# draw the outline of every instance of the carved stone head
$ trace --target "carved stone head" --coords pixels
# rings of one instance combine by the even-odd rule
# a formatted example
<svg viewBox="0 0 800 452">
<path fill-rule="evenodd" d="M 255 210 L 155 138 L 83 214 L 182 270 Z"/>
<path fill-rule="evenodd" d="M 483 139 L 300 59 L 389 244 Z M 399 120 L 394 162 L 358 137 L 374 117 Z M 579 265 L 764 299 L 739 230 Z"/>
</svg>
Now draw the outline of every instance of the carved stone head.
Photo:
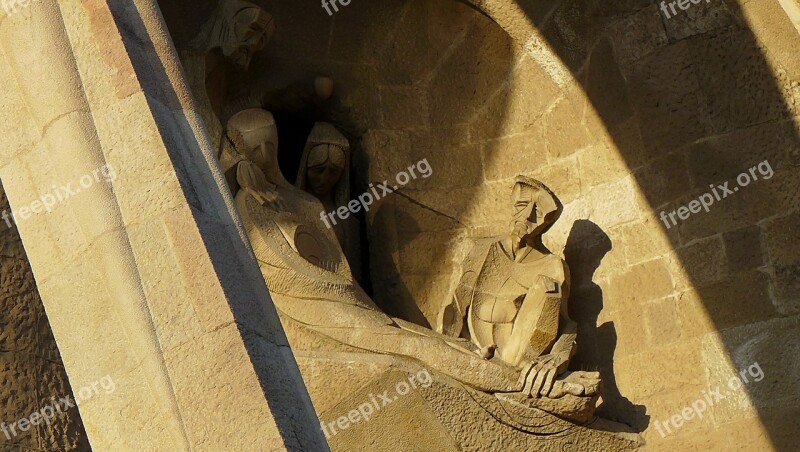
<svg viewBox="0 0 800 452">
<path fill-rule="evenodd" d="M 344 151 L 341 147 L 331 144 L 320 144 L 311 149 L 307 164 L 307 176 L 308 186 L 313 193 L 320 195 L 324 195 L 330 193 L 339 181 L 344 170 L 346 159 Z"/>
<path fill-rule="evenodd" d="M 516 178 L 512 193 L 512 219 L 509 225 L 512 236 L 520 240 L 525 240 L 545 232 L 557 219 L 561 211 L 560 203 L 551 191 L 540 182 L 534 179 L 521 175 Z"/>
<path fill-rule="evenodd" d="M 275 32 L 275 22 L 272 16 L 258 6 L 245 0 L 222 0 L 216 11 L 194 42 L 194 46 L 206 52 L 219 48 L 227 58 L 240 68 L 246 70 L 249 66 L 254 54 L 266 47 Z"/>
<path fill-rule="evenodd" d="M 262 170 L 271 183 L 284 186 L 288 185 L 279 169 L 277 156 L 278 142 L 278 131 L 273 115 L 268 111 L 257 108 L 241 110 L 231 117 L 227 126 L 227 136 L 233 143 L 235 148 L 242 158 L 253 163 Z"/>
<path fill-rule="evenodd" d="M 332 194 L 336 202 L 349 202 L 349 141 L 332 124 L 320 122 L 315 124 L 310 135 L 301 161 L 301 165 L 297 180 L 298 187 L 311 193 L 320 198 L 326 197 Z"/>
</svg>

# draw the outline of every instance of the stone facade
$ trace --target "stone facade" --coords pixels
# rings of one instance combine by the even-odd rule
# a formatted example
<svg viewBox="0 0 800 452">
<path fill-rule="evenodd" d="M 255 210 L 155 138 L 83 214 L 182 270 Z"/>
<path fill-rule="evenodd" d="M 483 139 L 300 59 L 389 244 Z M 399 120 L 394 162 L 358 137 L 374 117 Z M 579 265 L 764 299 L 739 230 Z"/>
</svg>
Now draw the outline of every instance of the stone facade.
<svg viewBox="0 0 800 452">
<path fill-rule="evenodd" d="M 457 2 L 391 1 L 342 9 L 333 20 L 315 13 L 318 5 L 270 4 L 277 18 L 306 17 L 310 26 L 283 39 L 279 32 L 274 48 L 276 74 L 319 72 L 335 78 L 345 125 L 350 125 L 358 178 L 352 192 L 359 193 L 370 182 L 388 180 L 419 159 L 428 158 L 435 176 L 417 180 L 370 211 L 369 224 L 372 281 L 376 301 L 389 313 L 434 327 L 457 282 L 459 267 L 472 241 L 505 232 L 506 194 L 517 172 L 546 181 L 566 204 L 563 219 L 545 238 L 551 249 L 585 274 L 570 303 L 581 324 L 580 368 L 600 369 L 616 386 L 606 401 L 607 415 L 641 429 L 651 448 L 669 450 L 692 444 L 736 449 L 789 444 L 787 413 L 795 413 L 800 405 L 790 389 L 800 376 L 795 368 L 777 365 L 797 349 L 796 253 L 791 252 L 796 234 L 798 171 L 797 99 L 800 74 L 796 57 L 800 36 L 779 2 L 702 2 L 684 15 L 667 20 L 652 1 L 621 2 L 527 2 L 516 8 L 499 1 L 476 2 L 493 20 Z M 734 412 L 724 404 L 662 438 L 652 425 L 678 414 L 722 378 L 757 361 L 784 392 L 764 391 L 756 382 L 746 387 Z M 661 210 L 672 211 L 766 159 L 776 176 L 754 184 L 668 230 L 658 216 Z M 744 341 L 744 334 L 769 335 L 779 327 L 786 344 L 771 348 L 771 341 Z M 595 258 L 599 266 L 589 269 L 580 260 Z"/>
<path fill-rule="evenodd" d="M 520 173 L 546 182 L 565 205 L 561 219 L 545 236 L 545 244 L 568 263 L 572 272 L 570 314 L 578 323 L 578 350 L 573 370 L 599 370 L 606 386 L 600 415 L 629 425 L 642 434 L 651 450 L 791 450 L 797 446 L 800 368 L 795 362 L 800 346 L 800 228 L 798 197 L 800 169 L 800 17 L 796 0 L 702 2 L 669 19 L 652 0 L 598 1 L 390 0 L 354 2 L 331 17 L 315 2 L 261 1 L 280 26 L 263 62 L 257 61 L 232 104 L 244 107 L 293 81 L 323 74 L 336 81 L 334 98 L 321 118 L 342 128 L 353 147 L 353 195 L 366 191 L 370 183 L 387 180 L 424 158 L 433 170 L 432 178 L 418 178 L 373 206 L 364 223 L 372 296 L 386 313 L 438 330 L 461 273 L 461 264 L 475 242 L 507 232 L 508 192 Z M 433 390 L 417 390 L 362 429 L 351 429 L 329 441 L 334 450 L 344 450 L 379 438 L 384 448 L 406 443 L 423 426 L 442 426 L 428 433 L 430 447 L 448 451 L 461 444 L 474 451 L 486 446 L 439 407 L 422 420 L 409 417 L 437 400 L 446 406 L 449 387 L 436 383 Z M 296 355 L 319 417 L 334 418 L 384 388 L 373 381 L 393 384 L 420 370 L 374 360 L 337 360 L 301 353 Z M 214 7 L 213 1 L 159 1 L 175 46 L 186 45 Z M 775 174 L 757 181 L 672 225 L 660 215 L 675 211 L 765 161 Z M 708 394 L 757 362 L 764 375 L 710 406 L 704 415 L 663 431 L 665 423 Z M 56 427 L 66 450 L 85 441 L 74 418 Z M 32 391 L 22 376 L 35 370 L 2 370 L 14 393 Z M 12 292 L 35 298 L 28 270 L 14 267 L 11 280 L 30 282 Z M 508 438 L 502 448 L 532 445 L 499 426 L 490 436 Z M 321 382 L 332 376 L 344 383 L 337 393 Z M 55 377 L 46 390 L 68 390 L 65 380 Z M 405 427 L 392 435 L 385 432 L 399 423 Z M 11 324 L 23 322 L 10 310 Z M 275 115 L 299 113 L 289 107 Z"/>
</svg>

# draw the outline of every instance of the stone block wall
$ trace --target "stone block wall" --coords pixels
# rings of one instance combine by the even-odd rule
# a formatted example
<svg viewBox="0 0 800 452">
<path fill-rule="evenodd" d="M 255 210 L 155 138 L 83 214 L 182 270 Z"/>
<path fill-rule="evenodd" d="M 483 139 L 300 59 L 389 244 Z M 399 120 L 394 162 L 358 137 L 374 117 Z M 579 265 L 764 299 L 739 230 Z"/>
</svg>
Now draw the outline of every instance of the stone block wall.
<svg viewBox="0 0 800 452">
<path fill-rule="evenodd" d="M 798 218 L 800 65 L 796 56 L 800 35 L 779 1 L 703 1 L 669 20 L 652 0 L 475 1 L 492 15 L 492 19 L 456 0 L 409 0 L 355 1 L 330 17 L 316 2 L 261 1 L 280 24 L 267 60 L 257 61 L 255 75 L 248 82 L 267 90 L 316 75 L 330 75 L 336 82 L 336 97 L 328 118 L 344 130 L 355 146 L 353 194 L 365 191 L 370 183 L 393 179 L 412 164 L 426 158 L 434 173 L 428 178 L 416 178 L 372 207 L 366 222 L 375 299 L 387 312 L 434 328 L 459 276 L 459 265 L 474 240 L 507 232 L 511 183 L 518 173 L 538 178 L 554 190 L 566 207 L 560 220 L 546 237 L 546 244 L 571 265 L 574 286 L 569 310 L 580 325 L 576 368 L 601 370 L 607 386 L 603 415 L 636 426 L 654 450 L 712 449 L 719 450 L 789 449 L 796 437 L 800 400 L 794 387 L 800 377 L 796 356 L 800 347 L 800 226 Z M 658 214 L 675 210 L 766 160 L 775 176 L 755 182 L 668 229 Z M 704 414 L 661 436 L 657 427 L 756 362 L 765 377 L 727 394 Z M 161 2 L 166 16 L 182 12 L 177 2 Z M 192 37 L 188 31 L 170 28 L 176 41 Z M 199 15 L 189 15 L 186 24 L 200 25 Z M 281 148 L 282 153 L 300 153 L 301 149 Z"/>
<path fill-rule="evenodd" d="M 286 38 L 278 32 L 271 76 L 323 73 L 336 78 L 340 122 L 356 145 L 356 194 L 371 182 L 392 181 L 397 173 L 423 158 L 429 161 L 434 175 L 413 181 L 372 208 L 368 221 L 372 278 L 376 300 L 390 313 L 434 328 L 457 280 L 460 263 L 473 240 L 506 232 L 511 184 L 517 173 L 536 177 L 552 188 L 566 206 L 561 220 L 546 236 L 546 244 L 570 263 L 575 286 L 570 310 L 581 326 L 576 368 L 600 369 L 607 383 L 604 415 L 640 428 L 653 450 L 786 447 L 797 430 L 790 420 L 800 407 L 793 385 L 800 377 L 789 357 L 798 351 L 797 221 L 798 147 L 797 107 L 800 73 L 794 53 L 800 36 L 778 2 L 705 1 L 668 20 L 652 0 L 609 2 L 570 0 L 562 2 L 477 2 L 497 23 L 455 1 L 392 1 L 375 4 L 352 4 L 331 17 L 313 6 L 273 3 L 277 17 L 301 17 L 310 24 Z M 757 181 L 668 229 L 660 217 L 695 199 L 766 160 L 775 176 Z M 764 378 L 730 394 L 703 414 L 661 435 L 656 428 L 738 372 L 755 363 L 763 369 Z"/>
</svg>

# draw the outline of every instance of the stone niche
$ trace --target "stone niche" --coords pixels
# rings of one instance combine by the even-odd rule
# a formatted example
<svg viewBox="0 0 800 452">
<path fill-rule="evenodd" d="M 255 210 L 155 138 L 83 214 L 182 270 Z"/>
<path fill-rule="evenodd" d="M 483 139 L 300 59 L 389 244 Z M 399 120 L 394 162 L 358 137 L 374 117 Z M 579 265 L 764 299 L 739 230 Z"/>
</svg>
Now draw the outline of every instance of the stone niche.
<svg viewBox="0 0 800 452">
<path fill-rule="evenodd" d="M 797 2 L 702 2 L 690 13 L 665 22 L 654 2 L 390 0 L 354 2 L 329 16 L 318 2 L 253 0 L 272 16 L 258 18 L 273 37 L 262 52 L 228 59 L 252 58 L 248 71 L 199 72 L 198 37 L 219 6 L 216 0 L 159 0 L 159 4 L 195 95 L 217 118 L 206 123 L 212 142 L 225 151 L 224 125 L 236 112 L 257 107 L 272 111 L 280 142 L 277 161 L 289 184 L 297 177 L 307 137 L 318 120 L 338 127 L 349 146 L 349 190 L 353 197 L 425 160 L 431 170 L 357 215 L 360 247 L 361 272 L 354 276 L 365 290 L 351 292 L 380 322 L 388 319 L 435 345 L 463 343 L 433 333 L 451 333 L 447 310 L 460 284 L 463 264 L 476 244 L 508 231 L 511 191 L 519 174 L 542 181 L 558 196 L 564 213 L 542 239 L 555 256 L 565 258 L 572 272 L 570 314 L 578 323 L 578 350 L 570 370 L 599 369 L 605 386 L 596 418 L 554 422 L 554 430 L 536 430 L 548 416 L 519 421 L 525 399 L 498 399 L 412 357 L 418 350 L 392 353 L 376 351 L 377 335 L 344 343 L 290 318 L 281 318 L 332 449 L 421 450 L 623 450 L 637 447 L 641 438 L 603 417 L 631 425 L 657 450 L 730 448 L 781 449 L 795 444 L 798 398 L 783 391 L 797 386 L 799 367 L 787 365 L 797 347 L 797 194 L 798 37 L 783 8 Z M 42 404 L 35 394 L 69 394 L 69 387 L 17 234 L 12 230 L 2 235 L 2 316 L 0 356 L 6 410 L 4 419 L 19 418 Z M 665 232 L 653 210 L 690 199 L 712 182 L 765 158 L 774 163 L 777 177 L 700 220 Z M 664 440 L 650 426 L 679 412 L 679 407 L 758 358 L 771 382 L 716 408 L 713 414 Z M 14 448 L 89 449 L 77 412 L 20 439 Z M 248 203 L 240 199 L 241 215 L 252 222 Z M 268 281 L 280 309 L 281 286 Z M 349 414 L 369 409 L 369 423 Z M 246 29 L 219 29 L 218 33 L 248 34 Z M 468 4 L 475 3 L 493 15 L 492 19 Z"/>
<path fill-rule="evenodd" d="M 367 213 L 358 213 L 361 273 L 348 253 L 349 266 L 364 292 L 337 279 L 296 283 L 301 287 L 345 287 L 335 297 L 353 298 L 352 304 L 378 313 L 365 320 L 350 311 L 329 316 L 356 319 L 360 326 L 320 326 L 297 319 L 298 305 L 310 301 L 288 295 L 294 288 L 262 267 L 329 443 L 334 450 L 351 450 L 367 444 L 380 450 L 394 450 L 399 443 L 411 450 L 564 450 L 594 448 L 633 449 L 641 440 L 629 427 L 593 416 L 597 388 L 576 371 L 571 382 L 585 382 L 566 405 L 572 421 L 550 414 L 565 408 L 530 410 L 524 399 L 496 397 L 435 366 L 459 362 L 447 353 L 424 362 L 432 353 L 404 349 L 403 340 L 415 335 L 422 337 L 416 346 L 448 349 L 459 340 L 449 336 L 447 310 L 460 279 L 462 264 L 475 244 L 508 231 L 512 189 L 520 169 L 546 163 L 545 147 L 533 119 L 562 94 L 549 73 L 491 18 L 459 1 L 381 1 L 343 8 L 332 17 L 316 2 L 259 2 L 269 16 L 256 21 L 269 38 L 265 49 L 253 57 L 247 70 L 210 71 L 197 57 L 200 30 L 209 30 L 210 19 L 221 13 L 214 2 L 161 1 L 160 5 L 200 107 L 205 112 L 212 141 L 224 153 L 247 141 L 247 118 L 264 116 L 252 108 L 271 111 L 278 137 L 277 157 L 282 175 L 264 168 L 265 179 L 242 177 L 240 170 L 230 170 L 232 187 L 245 224 L 279 222 L 288 216 L 262 194 L 255 197 L 271 214 L 263 217 L 243 193 L 272 186 L 293 219 L 302 216 L 290 206 L 305 206 L 304 198 L 291 190 L 303 158 L 304 142 L 319 120 L 333 124 L 349 142 L 351 199 L 379 184 L 405 185 L 392 193 L 378 197 Z M 248 225 L 256 255 L 269 247 L 270 233 Z M 401 183 L 396 176 L 423 161 L 428 169 Z M 491 358 L 493 349 L 479 345 L 465 362 Z M 354 411 L 371 403 L 369 422 L 358 421 Z M 575 192 L 558 192 L 560 181 L 554 180 L 555 189 L 562 202 L 572 202 Z M 372 322 L 394 322 L 396 329 L 362 326 Z M 383 333 L 390 337 L 402 328 L 397 344 L 384 344 Z M 566 175 L 553 172 L 541 175 L 544 183 Z M 241 164 L 222 158 L 223 171 Z M 563 247 L 567 237 L 560 229 L 554 234 Z M 311 263 L 296 241 L 293 249 Z M 237 130 L 224 130 L 231 117 Z M 263 144 L 275 141 L 267 130 Z M 560 336 L 574 344 L 574 333 Z M 413 386 L 401 395 L 400 385 Z M 565 373 L 568 357 L 558 372 Z M 531 161 L 517 161 L 519 154 Z"/>
</svg>

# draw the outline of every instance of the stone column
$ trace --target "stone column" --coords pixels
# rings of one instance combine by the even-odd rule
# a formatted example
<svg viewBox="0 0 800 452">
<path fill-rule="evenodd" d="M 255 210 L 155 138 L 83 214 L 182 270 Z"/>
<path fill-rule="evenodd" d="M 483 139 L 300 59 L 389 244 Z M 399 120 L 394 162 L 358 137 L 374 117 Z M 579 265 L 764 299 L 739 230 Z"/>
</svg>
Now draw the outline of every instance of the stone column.
<svg viewBox="0 0 800 452">
<path fill-rule="evenodd" d="M 0 173 L 74 392 L 82 399 L 81 389 L 89 387 L 79 409 L 94 450 L 327 450 L 316 416 L 268 292 L 215 161 L 204 126 L 199 119 L 159 11 L 153 0 L 41 0 L 16 3 L 0 14 L 0 73 L 2 117 L 0 121 Z M 97 387 L 103 377 L 113 379 L 113 390 Z"/>
</svg>

